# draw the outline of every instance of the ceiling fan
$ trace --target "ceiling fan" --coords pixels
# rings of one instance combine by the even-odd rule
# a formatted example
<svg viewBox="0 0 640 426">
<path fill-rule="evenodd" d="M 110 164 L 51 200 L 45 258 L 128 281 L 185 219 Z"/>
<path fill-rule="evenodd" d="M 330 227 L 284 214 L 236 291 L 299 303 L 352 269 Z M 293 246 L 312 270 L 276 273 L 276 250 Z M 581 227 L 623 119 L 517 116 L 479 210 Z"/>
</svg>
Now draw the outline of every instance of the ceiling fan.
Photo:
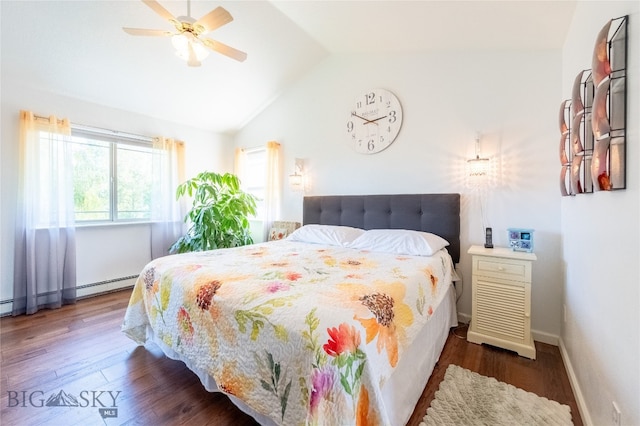
<svg viewBox="0 0 640 426">
<path fill-rule="evenodd" d="M 175 17 L 155 0 L 141 0 L 160 16 L 170 22 L 175 27 L 176 32 L 164 30 L 143 29 L 122 27 L 126 33 L 136 36 L 157 36 L 172 37 L 172 42 L 176 50 L 176 54 L 187 62 L 189 66 L 197 67 L 201 65 L 201 61 L 208 56 L 210 49 L 241 62 L 247 58 L 246 53 L 219 42 L 202 36 L 232 21 L 233 17 L 227 10 L 219 6 L 201 18 L 197 21 L 191 17 L 190 0 L 187 0 L 187 16 Z"/>
</svg>

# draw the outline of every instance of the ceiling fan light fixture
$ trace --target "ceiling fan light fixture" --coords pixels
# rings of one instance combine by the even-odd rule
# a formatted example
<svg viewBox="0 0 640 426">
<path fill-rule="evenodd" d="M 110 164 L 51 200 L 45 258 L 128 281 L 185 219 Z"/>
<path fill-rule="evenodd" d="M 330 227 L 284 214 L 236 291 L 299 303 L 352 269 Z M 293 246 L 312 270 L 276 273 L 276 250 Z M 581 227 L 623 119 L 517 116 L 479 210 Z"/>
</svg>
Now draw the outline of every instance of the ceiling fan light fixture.
<svg viewBox="0 0 640 426">
<path fill-rule="evenodd" d="M 219 53 L 241 62 L 247 59 L 247 54 L 230 46 L 208 38 L 199 38 L 202 36 L 232 21 L 233 17 L 223 7 L 219 6 L 198 20 L 191 17 L 190 0 L 187 0 L 187 16 L 180 16 L 176 18 L 156 0 L 141 0 L 157 14 L 175 27 L 176 33 L 170 31 L 123 27 L 126 33 L 136 36 L 154 36 L 171 37 L 172 43 L 176 50 L 176 55 L 187 62 L 188 66 L 198 67 L 211 51 Z"/>
<path fill-rule="evenodd" d="M 195 37 L 189 32 L 185 32 L 172 36 L 172 43 L 176 50 L 176 55 L 185 61 L 189 61 L 190 57 L 190 45 L 195 53 L 197 61 L 202 61 L 209 55 L 209 51 L 202 43 L 202 42 Z"/>
</svg>

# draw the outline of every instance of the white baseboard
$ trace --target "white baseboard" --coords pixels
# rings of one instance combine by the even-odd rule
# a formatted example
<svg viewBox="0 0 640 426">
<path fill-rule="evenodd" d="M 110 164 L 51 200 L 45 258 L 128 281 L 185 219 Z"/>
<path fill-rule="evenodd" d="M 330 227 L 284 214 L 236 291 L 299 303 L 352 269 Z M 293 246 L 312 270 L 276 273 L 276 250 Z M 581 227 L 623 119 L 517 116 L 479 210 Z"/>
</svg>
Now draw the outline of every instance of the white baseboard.
<svg viewBox="0 0 640 426">
<path fill-rule="evenodd" d="M 12 305 L 11 301 L 7 301 L 9 302 L 3 303 L 0 306 L 0 316 L 4 316 L 9 315 L 12 313 Z"/>
<path fill-rule="evenodd" d="M 593 425 L 587 406 L 586 402 L 582 393 L 569 356 L 564 344 L 562 338 L 559 338 L 559 347 L 560 351 L 574 395 L 583 424 L 587 426 L 593 426 Z"/>
<path fill-rule="evenodd" d="M 470 324 L 471 319 L 471 315 L 459 312 L 458 311 L 457 318 L 458 316 L 458 321 L 459 323 Z"/>
<path fill-rule="evenodd" d="M 531 329 L 531 333 L 534 341 L 538 341 L 544 343 L 555 346 L 559 346 L 559 336 L 545 332 L 540 331 Z"/>
</svg>

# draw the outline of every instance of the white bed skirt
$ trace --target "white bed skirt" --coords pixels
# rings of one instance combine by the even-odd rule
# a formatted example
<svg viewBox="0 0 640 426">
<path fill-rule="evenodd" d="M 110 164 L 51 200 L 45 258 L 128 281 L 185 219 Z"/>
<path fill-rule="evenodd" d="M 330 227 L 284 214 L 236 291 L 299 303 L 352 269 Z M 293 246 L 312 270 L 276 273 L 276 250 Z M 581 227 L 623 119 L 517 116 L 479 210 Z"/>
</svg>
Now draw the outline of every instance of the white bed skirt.
<svg viewBox="0 0 640 426">
<path fill-rule="evenodd" d="M 405 425 L 413 413 L 415 407 L 425 387 L 446 342 L 450 328 L 458 325 L 457 319 L 456 298 L 455 287 L 451 285 L 442 301 L 407 352 L 403 354 L 391 377 L 385 384 L 382 390 L 386 411 L 390 416 L 391 425 Z M 194 367 L 188 358 L 184 358 L 157 338 L 151 328 L 147 326 L 147 341 L 153 341 L 163 352 L 169 358 L 184 362 L 186 366 L 198 376 L 205 389 L 210 392 L 220 392 L 215 380 L 203 370 Z M 276 426 L 273 420 L 253 410 L 242 401 L 232 395 L 228 395 L 231 401 L 241 410 L 251 416 L 263 426 Z"/>
</svg>

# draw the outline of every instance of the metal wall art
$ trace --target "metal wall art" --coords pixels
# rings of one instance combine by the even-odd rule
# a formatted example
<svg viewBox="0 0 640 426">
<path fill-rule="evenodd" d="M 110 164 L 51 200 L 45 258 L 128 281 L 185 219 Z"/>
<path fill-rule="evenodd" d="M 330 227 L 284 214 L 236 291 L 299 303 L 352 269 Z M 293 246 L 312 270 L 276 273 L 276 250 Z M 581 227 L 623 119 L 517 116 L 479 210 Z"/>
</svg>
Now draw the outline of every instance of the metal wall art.
<svg viewBox="0 0 640 426">
<path fill-rule="evenodd" d="M 580 71 L 575 78 L 570 99 L 562 101 L 559 113 L 560 147 L 560 160 L 561 164 L 560 183 L 561 195 L 565 196 L 604 190 L 626 189 L 626 80 L 627 50 L 627 24 L 628 16 L 609 20 L 597 35 L 592 61 L 592 69 Z"/>
</svg>

